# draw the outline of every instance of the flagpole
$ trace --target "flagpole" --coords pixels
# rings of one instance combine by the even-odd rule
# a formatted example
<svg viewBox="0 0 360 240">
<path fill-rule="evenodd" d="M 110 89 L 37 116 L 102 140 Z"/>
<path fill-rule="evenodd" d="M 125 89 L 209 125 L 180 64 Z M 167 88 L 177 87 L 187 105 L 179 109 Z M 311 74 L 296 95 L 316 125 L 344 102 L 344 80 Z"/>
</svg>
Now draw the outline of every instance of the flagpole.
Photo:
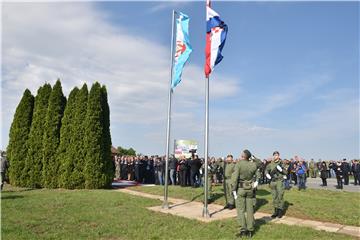
<svg viewBox="0 0 360 240">
<path fill-rule="evenodd" d="M 168 185 L 169 171 L 168 173 L 169 167 L 169 162 L 170 142 L 170 136 L 171 110 L 172 90 L 171 86 L 172 82 L 173 70 L 173 54 L 174 34 L 174 24 L 175 12 L 173 9 L 172 14 L 172 21 L 171 42 L 171 56 L 170 60 L 171 64 L 170 77 L 169 83 L 168 104 L 167 118 L 166 145 L 165 167 L 165 173 L 164 194 L 164 199 L 162 207 L 163 209 L 167 209 L 169 208 L 168 199 Z"/>
<path fill-rule="evenodd" d="M 205 150 L 204 154 L 205 158 L 204 166 L 205 164 L 204 171 L 204 204 L 202 216 L 205 218 L 210 218 L 210 215 L 208 209 L 208 188 L 209 190 L 208 181 L 208 145 L 209 125 L 209 76 L 206 77 L 205 86 Z M 211 185 L 211 180 L 210 183 Z"/>
</svg>

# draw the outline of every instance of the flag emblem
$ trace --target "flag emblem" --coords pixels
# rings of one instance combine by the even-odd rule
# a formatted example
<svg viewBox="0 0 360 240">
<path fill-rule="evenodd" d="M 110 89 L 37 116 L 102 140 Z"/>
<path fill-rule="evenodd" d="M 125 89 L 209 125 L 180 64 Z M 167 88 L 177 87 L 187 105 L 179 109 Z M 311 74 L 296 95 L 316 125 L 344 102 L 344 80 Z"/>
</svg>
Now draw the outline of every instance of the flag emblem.
<svg viewBox="0 0 360 240">
<path fill-rule="evenodd" d="M 227 36 L 228 28 L 226 24 L 221 20 L 219 14 L 214 11 L 210 6 L 209 1 L 206 7 L 207 28 L 206 33 L 206 44 L 205 53 L 206 57 L 205 64 L 205 76 L 208 77 L 218 63 L 220 63 L 223 58 L 222 54 L 222 50 L 225 44 L 226 36 Z"/>
<path fill-rule="evenodd" d="M 186 15 L 180 12 L 179 14 L 178 12 L 178 16 L 176 19 L 176 46 L 174 56 L 173 74 L 171 84 L 171 88 L 174 89 L 181 81 L 181 77 L 184 66 L 188 59 L 192 51 L 192 48 L 190 44 L 189 37 L 189 17 Z"/>
</svg>

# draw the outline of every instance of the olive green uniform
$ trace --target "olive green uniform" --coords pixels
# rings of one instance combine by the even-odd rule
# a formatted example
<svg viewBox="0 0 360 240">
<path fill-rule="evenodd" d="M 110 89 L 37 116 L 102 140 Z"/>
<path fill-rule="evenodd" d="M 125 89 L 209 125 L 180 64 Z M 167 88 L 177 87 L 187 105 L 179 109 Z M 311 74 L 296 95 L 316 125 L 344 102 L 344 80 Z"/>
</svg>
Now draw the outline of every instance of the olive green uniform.
<svg viewBox="0 0 360 240">
<path fill-rule="evenodd" d="M 258 171 L 259 171 L 259 175 L 260 173 L 260 168 L 262 163 L 261 160 L 255 157 L 251 157 L 253 158 L 250 158 L 250 161 L 255 163 Z M 256 193 L 257 189 L 256 188 L 254 189 L 253 190 L 254 193 L 253 204 L 255 208 L 257 201 L 256 197 Z"/>
<path fill-rule="evenodd" d="M 226 205 L 235 205 L 235 202 L 234 197 L 232 193 L 232 184 L 231 179 L 236 163 L 232 162 L 231 163 L 225 162 L 223 164 L 224 178 L 223 185 L 225 198 L 226 200 Z"/>
<path fill-rule="evenodd" d="M 254 212 L 253 197 L 254 199 L 253 184 L 254 180 L 257 181 L 260 177 L 259 171 L 258 171 L 256 163 L 248 160 L 241 160 L 236 163 L 232 177 L 232 190 L 237 192 L 236 207 L 237 211 L 237 215 L 240 226 L 240 231 L 254 231 Z"/>
<path fill-rule="evenodd" d="M 312 161 L 310 161 L 309 166 L 309 174 L 311 178 L 316 178 L 316 168 L 315 163 L 312 159 Z"/>
<path fill-rule="evenodd" d="M 284 178 L 287 174 L 287 169 L 282 166 L 282 163 L 280 159 L 278 162 L 273 161 L 267 165 L 265 172 L 269 174 L 270 174 L 271 178 L 270 186 L 272 195 L 273 203 L 274 208 L 277 209 L 283 210 L 284 208 Z M 278 164 L 282 169 L 282 173 L 277 168 Z"/>
<path fill-rule="evenodd" d="M 208 199 L 209 201 L 212 197 L 213 192 L 212 191 L 212 181 L 216 172 L 216 167 L 217 169 L 216 163 L 210 163 L 209 161 L 208 166 L 208 180 L 207 178 L 208 184 Z M 205 175 L 204 175 L 203 176 L 203 183 L 206 183 L 204 182 L 205 180 Z M 204 174 L 204 169 L 203 170 L 202 169 L 203 173 Z"/>
</svg>

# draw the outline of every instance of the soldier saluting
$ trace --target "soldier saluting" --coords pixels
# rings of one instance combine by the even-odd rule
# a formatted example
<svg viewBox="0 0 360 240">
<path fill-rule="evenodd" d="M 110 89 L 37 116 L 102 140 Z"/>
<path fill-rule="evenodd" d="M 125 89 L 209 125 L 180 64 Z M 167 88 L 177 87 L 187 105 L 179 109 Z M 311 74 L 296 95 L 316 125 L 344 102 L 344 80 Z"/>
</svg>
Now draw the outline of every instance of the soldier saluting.
<svg viewBox="0 0 360 240">
<path fill-rule="evenodd" d="M 283 216 L 284 212 L 284 183 L 283 183 L 286 178 L 287 174 L 287 169 L 282 166 L 282 161 L 280 158 L 280 154 L 277 150 L 273 154 L 273 159 L 267 166 L 265 171 L 266 173 L 266 177 L 271 181 L 270 184 L 271 191 L 273 200 L 274 212 L 271 216 L 272 218 L 276 218 L 276 217 L 280 218 Z"/>
<path fill-rule="evenodd" d="M 235 165 L 236 164 L 234 160 L 232 155 L 228 155 L 226 159 L 223 164 L 224 178 L 223 184 L 224 192 L 226 203 L 224 209 L 229 208 L 227 209 L 231 210 L 235 208 L 235 202 L 234 197 L 232 193 L 231 185 L 231 178 L 234 171 Z"/>
<path fill-rule="evenodd" d="M 254 199 L 254 192 L 253 190 L 257 187 L 260 176 L 257 165 L 254 161 L 250 161 L 251 155 L 250 150 L 244 150 L 241 155 L 240 160 L 236 163 L 232 177 L 232 189 L 235 201 L 236 201 L 237 216 L 240 224 L 240 231 L 239 236 L 241 237 L 247 235 L 250 237 L 252 237 L 254 229 Z M 246 217 L 244 216 L 246 211 Z"/>
</svg>

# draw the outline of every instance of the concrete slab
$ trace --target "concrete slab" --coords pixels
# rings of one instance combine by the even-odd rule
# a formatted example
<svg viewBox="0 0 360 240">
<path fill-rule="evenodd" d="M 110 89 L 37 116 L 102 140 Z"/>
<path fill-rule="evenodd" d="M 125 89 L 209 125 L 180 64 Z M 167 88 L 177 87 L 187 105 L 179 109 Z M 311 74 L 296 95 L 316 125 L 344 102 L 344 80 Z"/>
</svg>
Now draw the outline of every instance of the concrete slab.
<svg viewBox="0 0 360 240">
<path fill-rule="evenodd" d="M 224 209 L 219 205 L 215 205 L 209 204 L 208 208 L 211 218 L 203 218 L 202 214 L 203 204 L 198 202 L 184 202 L 180 204 L 174 204 L 169 206 L 169 209 L 163 209 L 159 206 L 149 207 L 150 210 L 165 213 L 183 217 L 190 219 L 195 219 L 204 222 L 208 222 L 230 218 L 234 218 L 237 215 L 235 210 L 230 210 Z"/>
<path fill-rule="evenodd" d="M 302 222 L 301 220 L 301 225 L 309 227 L 312 227 L 322 225 L 322 222 L 318 221 L 308 220 L 303 220 Z"/>
<path fill-rule="evenodd" d="M 349 226 L 345 226 L 339 230 L 338 233 L 341 233 L 353 236 L 360 238 L 360 227 Z"/>
<path fill-rule="evenodd" d="M 318 230 L 323 230 L 327 232 L 338 232 L 340 228 L 334 227 L 329 227 L 322 225 L 318 226 L 315 226 L 315 229 Z"/>
<path fill-rule="evenodd" d="M 296 218 L 290 217 L 283 217 L 276 222 L 276 223 L 280 223 L 288 225 L 299 225 L 301 221 L 301 220 Z"/>
</svg>

